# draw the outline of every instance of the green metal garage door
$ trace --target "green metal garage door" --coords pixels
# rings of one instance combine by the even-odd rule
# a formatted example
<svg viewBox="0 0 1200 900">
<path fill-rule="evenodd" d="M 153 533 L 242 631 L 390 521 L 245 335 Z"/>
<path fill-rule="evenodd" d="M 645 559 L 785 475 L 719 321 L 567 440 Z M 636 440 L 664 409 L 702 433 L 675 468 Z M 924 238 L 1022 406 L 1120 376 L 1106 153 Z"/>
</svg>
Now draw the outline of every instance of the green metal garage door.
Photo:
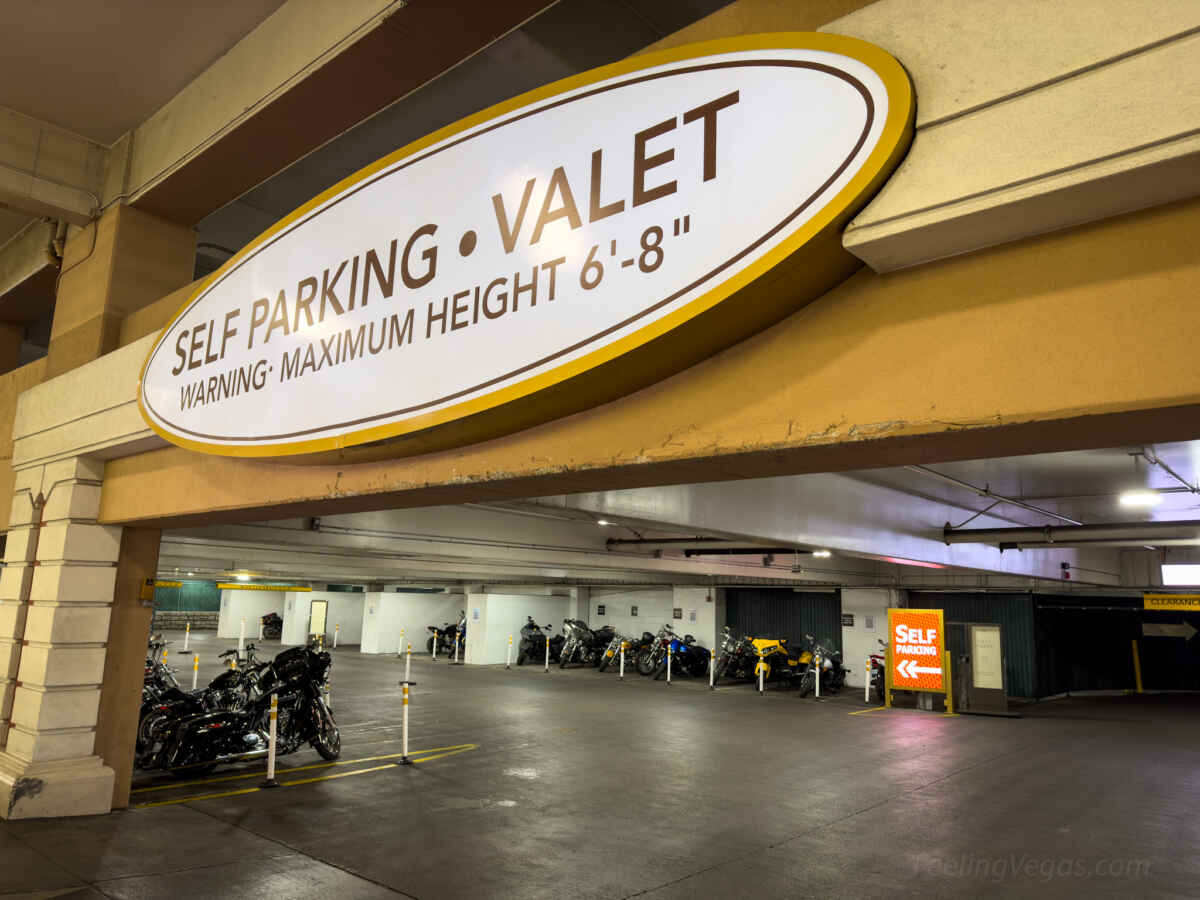
<svg viewBox="0 0 1200 900">
<path fill-rule="evenodd" d="M 840 651 L 842 647 L 841 630 L 841 603 L 840 592 L 796 592 L 791 589 L 745 588 L 729 588 L 726 595 L 727 624 L 739 633 L 759 637 L 784 637 L 798 646 L 806 634 L 810 634 L 827 647 Z"/>
</svg>

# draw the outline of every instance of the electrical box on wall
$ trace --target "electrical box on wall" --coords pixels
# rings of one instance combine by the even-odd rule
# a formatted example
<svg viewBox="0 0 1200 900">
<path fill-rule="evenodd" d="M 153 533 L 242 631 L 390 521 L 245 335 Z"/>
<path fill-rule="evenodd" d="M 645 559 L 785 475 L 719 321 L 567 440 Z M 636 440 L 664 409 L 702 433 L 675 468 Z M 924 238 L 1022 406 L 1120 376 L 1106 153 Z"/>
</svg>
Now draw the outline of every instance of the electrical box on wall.
<svg viewBox="0 0 1200 900">
<path fill-rule="evenodd" d="M 596 611 L 597 615 L 602 616 L 606 614 L 606 607 L 603 603 L 597 606 Z"/>
</svg>

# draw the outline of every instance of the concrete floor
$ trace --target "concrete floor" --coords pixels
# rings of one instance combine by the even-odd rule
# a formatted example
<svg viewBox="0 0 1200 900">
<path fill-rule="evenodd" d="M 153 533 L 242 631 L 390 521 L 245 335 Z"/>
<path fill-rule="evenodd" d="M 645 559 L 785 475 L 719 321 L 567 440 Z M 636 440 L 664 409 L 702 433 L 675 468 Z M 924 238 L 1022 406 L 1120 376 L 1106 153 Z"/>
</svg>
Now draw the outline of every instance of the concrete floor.
<svg viewBox="0 0 1200 900">
<path fill-rule="evenodd" d="M 497 897 L 646 898 L 846 896 L 1195 897 L 1200 891 L 1200 703 L 1194 697 L 1116 697 L 1043 703 L 1018 720 L 901 711 L 866 711 L 852 696 L 821 703 L 735 685 L 710 694 L 702 684 L 680 681 L 670 687 L 630 674 L 624 683 L 591 670 L 470 668 L 413 660 L 412 750 L 474 744 L 478 747 L 404 768 L 368 758 L 399 752 L 399 661 L 342 648 L 335 653 L 333 707 L 343 729 L 343 759 L 363 762 L 280 775 L 281 781 L 338 774 L 342 777 L 282 788 L 118 812 L 105 817 L 0 824 L 0 893 L 42 897 Z M 140 776 L 134 802 L 158 802 L 252 788 L 260 779 L 217 780 L 153 791 L 164 781 Z M 283 760 L 288 768 L 321 763 L 308 748 Z M 213 650 L 228 645 L 207 637 L 204 676 L 217 672 Z"/>
</svg>

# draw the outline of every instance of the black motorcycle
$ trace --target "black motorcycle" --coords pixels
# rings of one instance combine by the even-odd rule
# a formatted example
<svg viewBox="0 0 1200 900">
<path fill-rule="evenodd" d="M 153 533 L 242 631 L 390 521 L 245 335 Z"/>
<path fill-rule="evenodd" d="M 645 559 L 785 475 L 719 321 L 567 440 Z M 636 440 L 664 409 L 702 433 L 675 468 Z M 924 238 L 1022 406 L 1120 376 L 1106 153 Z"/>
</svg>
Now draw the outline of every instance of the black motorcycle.
<svg viewBox="0 0 1200 900">
<path fill-rule="evenodd" d="M 757 658 L 751 639 L 747 636 L 738 637 L 729 626 L 724 626 L 713 681 L 717 682 L 726 677 L 738 680 L 752 680 L 756 673 L 755 667 Z"/>
<path fill-rule="evenodd" d="M 261 617 L 262 633 L 263 638 L 271 640 L 279 639 L 282 634 L 283 619 L 276 612 L 271 612 Z"/>
<path fill-rule="evenodd" d="M 439 654 L 452 654 L 456 638 L 459 640 L 460 655 L 464 650 L 465 642 L 465 611 L 460 613 L 460 617 L 457 623 L 445 623 L 443 627 L 427 626 L 427 629 L 432 633 L 426 644 L 426 653 L 434 654 L 435 643 Z"/>
<path fill-rule="evenodd" d="M 817 676 L 820 678 L 820 689 L 822 694 L 835 694 L 841 690 L 845 683 L 846 671 L 843 664 L 841 651 L 829 649 L 829 642 L 822 644 L 815 641 L 811 635 L 805 635 L 810 652 L 805 667 L 800 676 L 799 685 L 799 696 L 804 697 L 815 690 Z"/>
<path fill-rule="evenodd" d="M 163 666 L 169 683 L 158 672 L 151 684 L 149 660 L 135 748 L 135 764 L 142 768 L 155 768 L 154 760 L 167 726 L 189 717 L 220 710 L 235 709 L 246 706 L 254 696 L 258 674 L 268 663 L 257 663 L 255 644 L 246 645 L 244 657 L 234 648 L 219 654 L 219 659 L 234 658 L 234 663 L 201 691 L 185 691 L 181 689 L 170 670 Z"/>
<path fill-rule="evenodd" d="M 520 634 L 521 638 L 516 663 L 519 667 L 527 662 L 535 664 L 546 660 L 546 634 L 551 629 L 550 625 L 545 626 L 545 632 L 531 617 L 527 617 L 527 622 L 521 629 Z M 562 635 L 552 635 L 549 640 L 549 660 L 558 662 L 565 639 Z"/>
<path fill-rule="evenodd" d="M 594 631 L 579 619 L 564 619 L 564 629 L 567 633 L 559 658 L 559 667 L 563 668 L 572 663 L 596 666 L 600 663 L 603 653 L 615 636 L 614 631 L 610 625 Z"/>
<path fill-rule="evenodd" d="M 638 653 L 636 657 L 636 667 L 640 675 L 648 676 L 654 674 L 658 669 L 660 665 L 665 663 L 669 645 L 678 638 L 670 624 L 664 624 L 648 645 L 644 646 Z"/>
<path fill-rule="evenodd" d="M 189 776 L 209 772 L 219 764 L 265 757 L 268 753 L 270 701 L 272 693 L 278 695 L 277 755 L 293 753 L 306 741 L 325 759 L 334 761 L 341 753 L 340 733 L 331 712 L 325 703 L 322 690 L 328 676 L 331 660 L 329 653 L 308 647 L 295 647 L 282 652 L 269 664 L 253 669 L 253 697 L 245 706 L 186 717 L 164 726 L 160 735 L 162 747 L 154 759 L 155 767 L 169 770 L 174 774 Z"/>
</svg>

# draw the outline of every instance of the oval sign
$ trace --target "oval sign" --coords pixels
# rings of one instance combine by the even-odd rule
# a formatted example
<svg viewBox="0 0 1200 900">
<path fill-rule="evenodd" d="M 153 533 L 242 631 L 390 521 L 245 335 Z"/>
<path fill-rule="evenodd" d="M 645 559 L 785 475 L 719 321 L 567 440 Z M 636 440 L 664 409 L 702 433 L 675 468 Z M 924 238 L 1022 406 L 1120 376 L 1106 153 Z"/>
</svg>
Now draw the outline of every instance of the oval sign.
<svg viewBox="0 0 1200 900">
<path fill-rule="evenodd" d="M 875 46 L 838 35 L 783 33 L 708 42 L 633 58 L 549 85 L 472 116 L 397 151 L 331 188 L 268 230 L 201 283 L 157 340 L 144 366 L 139 395 L 143 416 L 167 440 L 199 451 L 242 456 L 309 454 L 386 441 L 388 456 L 457 445 L 511 431 L 620 396 L 688 366 L 776 321 L 841 281 L 858 265 L 840 244 L 840 229 L 892 172 L 911 139 L 914 105 L 910 82 L 897 60 Z"/>
</svg>

